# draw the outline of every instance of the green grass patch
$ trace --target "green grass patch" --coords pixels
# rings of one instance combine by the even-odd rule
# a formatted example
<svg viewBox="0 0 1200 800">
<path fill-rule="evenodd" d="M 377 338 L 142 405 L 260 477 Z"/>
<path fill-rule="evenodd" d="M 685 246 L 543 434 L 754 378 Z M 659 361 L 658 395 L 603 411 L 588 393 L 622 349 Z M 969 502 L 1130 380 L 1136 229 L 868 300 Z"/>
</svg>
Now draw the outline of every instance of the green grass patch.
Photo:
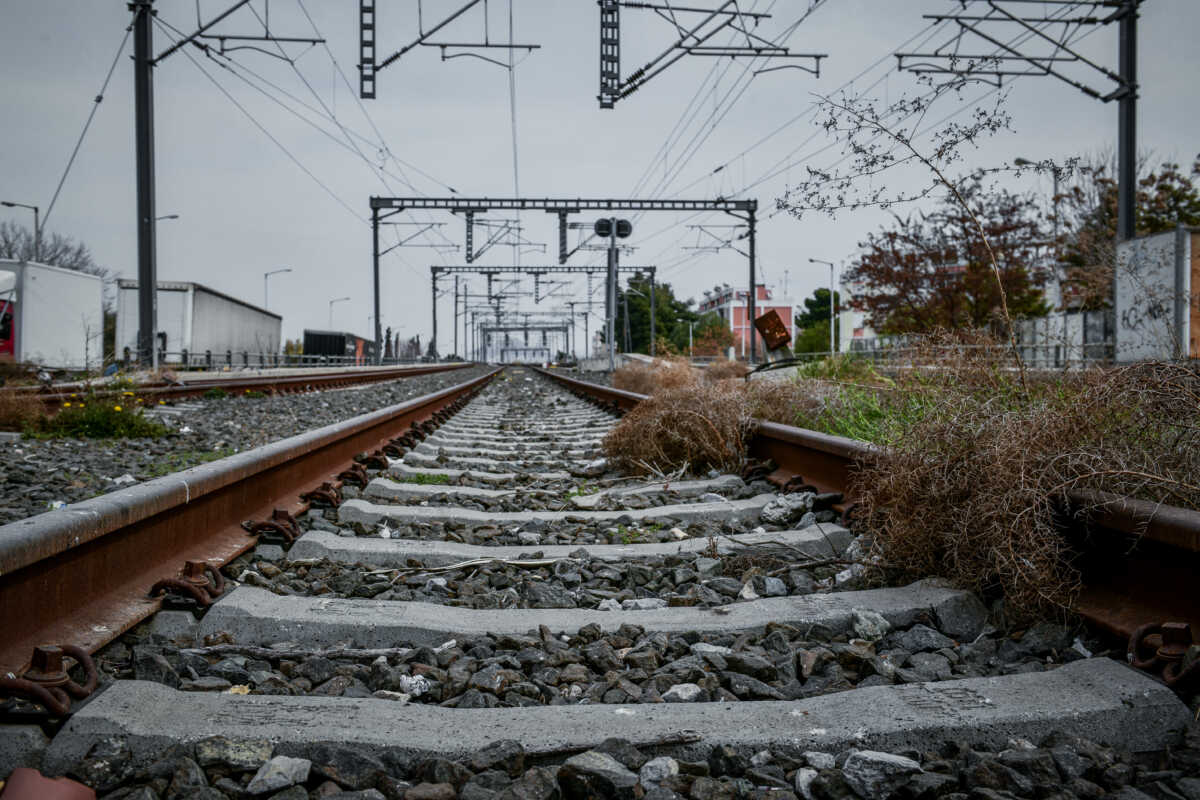
<svg viewBox="0 0 1200 800">
<path fill-rule="evenodd" d="M 37 419 L 24 432 L 34 438 L 159 438 L 170 433 L 171 429 L 156 421 L 146 418 L 133 398 L 116 399 L 87 396 L 75 401 L 64 403 L 60 411 L 52 417 Z"/>
<path fill-rule="evenodd" d="M 218 387 L 213 387 L 203 393 L 202 397 L 206 399 L 215 400 L 227 399 L 230 395 L 226 390 Z"/>
<path fill-rule="evenodd" d="M 416 473 L 398 476 L 401 482 L 407 482 L 424 485 L 442 485 L 451 483 L 449 475 L 425 473 Z"/>
<path fill-rule="evenodd" d="M 160 457 L 150 466 L 140 471 L 147 479 L 158 477 L 231 456 L 237 452 L 231 448 L 220 448 L 212 451 L 190 450 L 170 453 Z"/>
</svg>

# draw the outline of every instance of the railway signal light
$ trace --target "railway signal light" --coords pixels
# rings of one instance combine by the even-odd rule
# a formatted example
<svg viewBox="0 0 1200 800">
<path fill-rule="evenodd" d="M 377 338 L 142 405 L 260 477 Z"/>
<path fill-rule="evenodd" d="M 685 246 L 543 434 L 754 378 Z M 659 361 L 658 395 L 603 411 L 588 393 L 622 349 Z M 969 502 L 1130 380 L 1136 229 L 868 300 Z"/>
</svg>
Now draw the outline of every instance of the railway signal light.
<svg viewBox="0 0 1200 800">
<path fill-rule="evenodd" d="M 626 238 L 630 236 L 632 232 L 632 225 L 628 220 L 611 218 L 600 218 L 594 225 L 594 232 L 596 236 L 603 238 L 610 238 L 613 234 L 613 228 L 614 222 L 616 227 L 616 236 L 619 238 Z"/>
</svg>

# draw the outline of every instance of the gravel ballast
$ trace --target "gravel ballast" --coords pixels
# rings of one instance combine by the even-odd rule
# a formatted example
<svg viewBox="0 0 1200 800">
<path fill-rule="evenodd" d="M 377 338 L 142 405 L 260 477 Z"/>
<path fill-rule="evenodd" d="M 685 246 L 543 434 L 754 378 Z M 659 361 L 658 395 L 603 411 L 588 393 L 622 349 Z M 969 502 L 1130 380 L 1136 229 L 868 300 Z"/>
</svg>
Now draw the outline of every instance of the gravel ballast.
<svg viewBox="0 0 1200 800">
<path fill-rule="evenodd" d="M 262 397 L 190 398 L 149 413 L 174 430 L 162 439 L 22 439 L 0 442 L 0 525 L 52 510 L 57 504 L 77 502 L 155 477 L 229 455 L 471 380 L 487 371 L 482 366 L 462 369 L 343 389 Z"/>
</svg>

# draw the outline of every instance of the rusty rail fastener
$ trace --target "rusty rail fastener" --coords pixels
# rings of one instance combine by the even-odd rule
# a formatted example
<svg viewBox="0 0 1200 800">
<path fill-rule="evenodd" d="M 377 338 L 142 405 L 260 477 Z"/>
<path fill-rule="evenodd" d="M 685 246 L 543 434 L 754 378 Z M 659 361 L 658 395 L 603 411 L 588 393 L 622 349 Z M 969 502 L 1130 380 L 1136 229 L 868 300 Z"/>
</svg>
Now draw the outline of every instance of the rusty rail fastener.
<svg viewBox="0 0 1200 800">
<path fill-rule="evenodd" d="M 356 485 L 361 487 L 365 487 L 369 481 L 369 477 L 366 472 L 363 464 L 355 462 L 337 475 L 338 479 L 344 483 L 348 483 Z"/>
<path fill-rule="evenodd" d="M 796 475 L 786 481 L 779 491 L 784 494 L 809 492 L 815 494 L 819 493 L 818 489 L 810 484 L 800 475 Z"/>
<path fill-rule="evenodd" d="M 330 482 L 324 482 L 319 488 L 300 494 L 301 499 L 306 500 L 315 505 L 331 507 L 336 507 L 340 505 L 342 501 L 340 490 Z"/>
<path fill-rule="evenodd" d="M 383 450 L 377 450 L 363 457 L 359 463 L 367 468 L 379 470 L 387 470 L 389 466 L 389 461 L 387 456 Z"/>
<path fill-rule="evenodd" d="M 1138 669 L 1158 673 L 1169 687 L 1183 690 L 1184 686 L 1193 684 L 1200 675 L 1200 646 L 1194 643 L 1190 625 L 1184 622 L 1165 622 L 1144 625 L 1134 631 L 1130 638 L 1127 651 L 1127 657 L 1130 664 Z"/>
<path fill-rule="evenodd" d="M 390 441 L 382 446 L 381 451 L 390 458 L 399 459 L 403 457 L 405 444 L 398 438 Z"/>
<path fill-rule="evenodd" d="M 278 542 L 289 545 L 302 535 L 297 521 L 293 515 L 285 509 L 276 508 L 269 519 L 257 522 L 249 521 L 243 523 L 243 528 L 253 535 L 261 536 L 270 541 Z"/>
<path fill-rule="evenodd" d="M 757 463 L 747 463 L 742 470 L 741 475 L 742 479 L 748 483 L 752 481 L 766 478 L 775 469 L 769 462 L 761 462 Z"/>
<path fill-rule="evenodd" d="M 95 665 L 87 651 L 74 645 L 41 645 L 34 648 L 30 667 L 19 676 L 9 673 L 0 677 L 0 695 L 19 697 L 41 705 L 54 716 L 69 714 L 72 697 L 79 699 L 89 696 L 97 687 L 98 675 Z M 85 681 L 82 686 L 71 679 L 64 665 L 64 656 L 74 659 L 85 671 Z"/>
<path fill-rule="evenodd" d="M 203 608 L 209 606 L 223 593 L 225 586 L 224 579 L 217 567 L 207 562 L 190 560 L 185 563 L 180 577 L 165 578 L 158 581 L 151 587 L 149 595 L 153 597 L 166 592 L 190 598 Z"/>
</svg>

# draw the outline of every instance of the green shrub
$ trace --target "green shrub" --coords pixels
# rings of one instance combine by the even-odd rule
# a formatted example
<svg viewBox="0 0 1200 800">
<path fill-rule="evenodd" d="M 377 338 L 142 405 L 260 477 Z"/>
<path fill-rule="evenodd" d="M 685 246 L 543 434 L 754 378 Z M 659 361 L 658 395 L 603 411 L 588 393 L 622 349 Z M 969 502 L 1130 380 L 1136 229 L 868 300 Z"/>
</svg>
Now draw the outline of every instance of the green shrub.
<svg viewBox="0 0 1200 800">
<path fill-rule="evenodd" d="M 86 396 L 78 400 L 64 403 L 60 411 L 52 417 L 41 419 L 32 424 L 26 433 L 37 438 L 158 438 L 170 433 L 170 429 L 158 422 L 145 417 L 133 398 L 117 399 Z"/>
</svg>

